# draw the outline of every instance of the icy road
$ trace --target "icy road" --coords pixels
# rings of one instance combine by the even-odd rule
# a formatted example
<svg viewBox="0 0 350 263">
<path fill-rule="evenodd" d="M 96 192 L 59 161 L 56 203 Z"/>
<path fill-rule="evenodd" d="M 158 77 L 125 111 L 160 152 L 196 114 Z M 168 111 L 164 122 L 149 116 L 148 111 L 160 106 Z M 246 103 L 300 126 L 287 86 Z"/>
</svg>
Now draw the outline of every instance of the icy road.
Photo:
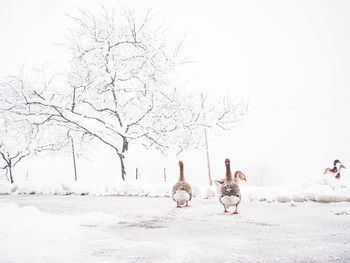
<svg viewBox="0 0 350 263">
<path fill-rule="evenodd" d="M 241 203 L 238 215 L 225 214 L 217 199 L 194 199 L 190 208 L 177 209 L 170 198 L 68 196 L 2 195 L 0 199 L 0 263 L 23 263 L 96 262 L 100 263 L 119 262 L 290 262 L 350 262 L 350 203 L 333 203 L 323 204 L 310 202 L 304 203 Z"/>
</svg>

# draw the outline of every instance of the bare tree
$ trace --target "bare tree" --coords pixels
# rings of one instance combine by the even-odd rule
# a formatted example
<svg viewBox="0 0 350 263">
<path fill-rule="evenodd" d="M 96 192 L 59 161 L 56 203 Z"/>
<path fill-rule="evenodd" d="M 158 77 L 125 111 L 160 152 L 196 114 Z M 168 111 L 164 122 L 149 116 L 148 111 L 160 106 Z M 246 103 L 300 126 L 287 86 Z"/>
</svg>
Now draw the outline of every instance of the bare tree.
<svg viewBox="0 0 350 263">
<path fill-rule="evenodd" d="M 29 155 L 31 153 L 26 149 L 22 150 L 12 154 L 4 147 L 3 143 L 1 143 L 0 146 L 0 156 L 4 164 L 0 169 L 4 169 L 6 171 L 6 175 L 8 179 L 11 184 L 14 183 L 13 174 L 13 170 L 18 163 L 25 157 Z"/>
<path fill-rule="evenodd" d="M 55 108 L 63 108 L 63 105 L 71 105 L 71 110 L 74 110 L 74 97 L 62 93 L 66 90 L 62 90 L 54 85 L 62 85 L 61 75 L 57 73 L 52 65 L 46 64 L 41 68 L 29 71 L 25 76 L 23 72 L 20 76 L 7 76 L 4 81 L 0 83 L 0 117 L 10 123 L 14 123 L 15 120 L 25 122 L 35 134 L 34 142 L 30 140 L 26 142 L 32 146 L 31 153 L 36 154 L 46 151 L 57 152 L 70 152 L 72 156 L 73 169 L 75 182 L 76 181 L 78 172 L 77 165 L 77 156 L 83 156 L 81 152 L 86 144 L 90 142 L 94 138 L 73 123 L 65 120 L 55 113 Z M 49 97 L 48 104 L 43 103 L 45 95 Z M 9 137 L 6 132 L 2 132 L 3 137 Z M 29 101 L 38 97 L 41 101 Z M 74 141 L 79 143 L 77 148 Z"/>
<path fill-rule="evenodd" d="M 21 103 L 17 100 L 7 109 L 40 118 L 40 124 L 53 123 L 69 127 L 98 140 L 114 150 L 119 159 L 122 179 L 125 180 L 126 171 L 124 159 L 131 143 L 141 144 L 148 149 L 154 148 L 164 153 L 174 147 L 180 152 L 201 142 L 203 127 L 211 130 L 220 129 L 229 129 L 235 126 L 244 114 L 245 105 L 241 102 L 231 102 L 226 98 L 217 101 L 198 94 L 191 93 L 174 85 L 174 80 L 177 76 L 177 68 L 183 61 L 178 59 L 180 45 L 173 49 L 167 45 L 164 26 L 156 23 L 149 11 L 143 19 L 136 19 L 131 11 L 126 11 L 121 15 L 115 14 L 113 10 L 103 9 L 102 13 L 97 15 L 82 11 L 78 17 L 72 17 L 76 26 L 71 30 L 66 46 L 71 58 L 71 65 L 66 75 L 50 74 L 40 78 L 14 77 L 6 83 L 21 99 Z"/>
<path fill-rule="evenodd" d="M 0 112 L 0 126 L 1 124 L 0 133 L 0 169 L 4 169 L 6 171 L 6 175 L 10 183 L 14 183 L 14 169 L 21 161 L 30 155 L 49 150 L 58 150 L 58 144 L 44 142 L 38 139 L 41 132 L 27 120 L 11 114 L 5 114 Z"/>
<path fill-rule="evenodd" d="M 38 109 L 34 110 L 23 102 L 23 98 L 25 98 L 24 91 L 15 85 L 21 80 L 17 77 L 10 77 L 0 85 L 0 168 L 5 170 L 8 179 L 12 184 L 14 181 L 13 170 L 22 160 L 33 154 L 37 154 L 48 151 L 58 151 L 65 148 L 68 143 L 68 138 L 65 134 L 67 131 L 67 126 L 52 125 L 51 123 L 46 121 L 48 114 Z"/>
<path fill-rule="evenodd" d="M 16 167 L 18 163 L 30 154 L 30 146 L 32 142 L 33 132 L 30 128 L 30 123 L 16 118 L 10 114 L 5 114 L 0 112 L 0 169 L 4 169 L 8 180 L 11 184 L 14 182 L 13 173 L 14 168 Z"/>
</svg>

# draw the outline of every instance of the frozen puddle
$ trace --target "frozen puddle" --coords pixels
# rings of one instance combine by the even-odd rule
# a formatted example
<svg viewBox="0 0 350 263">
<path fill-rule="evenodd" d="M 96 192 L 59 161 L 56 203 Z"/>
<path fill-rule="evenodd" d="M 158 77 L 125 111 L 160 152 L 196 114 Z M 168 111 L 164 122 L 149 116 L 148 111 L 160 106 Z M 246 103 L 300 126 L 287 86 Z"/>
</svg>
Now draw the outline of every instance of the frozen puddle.
<svg viewBox="0 0 350 263">
<path fill-rule="evenodd" d="M 310 202 L 289 204 L 257 202 L 240 204 L 238 215 L 225 214 L 217 199 L 194 199 L 190 208 L 175 209 L 173 201 L 168 198 L 67 196 L 30 196 L 6 195 L 0 197 L 0 263 L 27 263 L 92 262 L 231 262 L 350 262 L 350 232 L 349 203 L 331 203 L 323 204 Z"/>
</svg>

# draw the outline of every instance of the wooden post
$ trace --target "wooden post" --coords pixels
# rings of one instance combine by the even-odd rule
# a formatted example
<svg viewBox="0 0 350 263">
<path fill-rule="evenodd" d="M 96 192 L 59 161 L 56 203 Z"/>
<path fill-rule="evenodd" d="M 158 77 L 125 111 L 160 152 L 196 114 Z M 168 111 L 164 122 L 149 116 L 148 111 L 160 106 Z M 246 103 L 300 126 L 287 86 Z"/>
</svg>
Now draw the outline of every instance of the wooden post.
<svg viewBox="0 0 350 263">
<path fill-rule="evenodd" d="M 207 133 L 206 129 L 204 130 L 205 134 L 205 139 L 206 151 L 207 165 L 208 171 L 209 185 L 212 186 L 212 181 L 210 169 L 209 153 L 208 146 L 207 137 Z"/>
<path fill-rule="evenodd" d="M 164 176 L 164 180 L 166 183 L 166 168 L 163 169 Z"/>
<path fill-rule="evenodd" d="M 75 153 L 74 142 L 73 137 L 70 137 L 71 139 L 72 155 L 73 160 L 74 172 L 74 178 L 76 182 L 77 180 L 77 174 L 76 159 Z"/>
</svg>

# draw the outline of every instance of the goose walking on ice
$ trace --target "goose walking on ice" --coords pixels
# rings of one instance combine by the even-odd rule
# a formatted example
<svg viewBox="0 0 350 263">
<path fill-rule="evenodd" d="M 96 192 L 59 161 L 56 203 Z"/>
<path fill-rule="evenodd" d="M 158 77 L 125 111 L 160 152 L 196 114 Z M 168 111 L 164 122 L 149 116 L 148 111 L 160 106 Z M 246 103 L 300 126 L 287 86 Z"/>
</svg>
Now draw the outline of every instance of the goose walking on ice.
<svg viewBox="0 0 350 263">
<path fill-rule="evenodd" d="M 185 181 L 184 174 L 184 166 L 182 161 L 179 161 L 180 173 L 178 181 L 175 183 L 172 189 L 172 197 L 173 199 L 177 204 L 176 208 L 180 208 L 182 206 L 189 207 L 188 202 L 191 201 L 192 197 L 192 191 L 191 187 L 189 183 Z"/>
<path fill-rule="evenodd" d="M 231 206 L 235 206 L 235 210 L 232 214 L 238 214 L 238 206 L 241 200 L 241 195 L 240 191 L 239 182 L 241 180 L 245 180 L 245 177 L 243 173 L 239 172 L 239 171 L 235 173 L 235 177 L 233 179 L 230 167 L 230 161 L 229 159 L 225 159 L 226 172 L 226 176 L 223 182 L 221 184 L 221 181 L 216 181 L 216 183 L 220 182 L 220 192 L 219 190 L 221 204 L 224 206 L 224 212 L 227 213 L 227 209 Z"/>
</svg>

